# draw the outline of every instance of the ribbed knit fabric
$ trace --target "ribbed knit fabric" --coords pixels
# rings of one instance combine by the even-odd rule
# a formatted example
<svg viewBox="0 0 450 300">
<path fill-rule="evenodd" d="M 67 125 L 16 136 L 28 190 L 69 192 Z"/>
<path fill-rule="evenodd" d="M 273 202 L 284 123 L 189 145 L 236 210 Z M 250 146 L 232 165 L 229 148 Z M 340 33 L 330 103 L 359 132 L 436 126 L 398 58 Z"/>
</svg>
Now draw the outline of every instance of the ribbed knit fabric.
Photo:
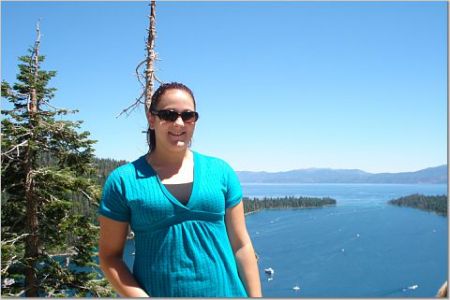
<svg viewBox="0 0 450 300">
<path fill-rule="evenodd" d="M 156 173 L 143 156 L 137 160 L 115 169 L 109 176 L 104 187 L 99 214 L 117 221 L 128 222 L 135 234 L 135 257 L 133 273 L 142 288 L 152 296 L 163 297 L 247 297 L 246 291 L 239 277 L 233 252 L 227 234 L 224 217 L 227 208 L 235 206 L 242 200 L 242 190 L 236 174 L 228 164 L 222 160 L 194 152 L 194 178 L 192 192 L 188 203 L 184 205 L 174 198 L 162 183 Z"/>
</svg>

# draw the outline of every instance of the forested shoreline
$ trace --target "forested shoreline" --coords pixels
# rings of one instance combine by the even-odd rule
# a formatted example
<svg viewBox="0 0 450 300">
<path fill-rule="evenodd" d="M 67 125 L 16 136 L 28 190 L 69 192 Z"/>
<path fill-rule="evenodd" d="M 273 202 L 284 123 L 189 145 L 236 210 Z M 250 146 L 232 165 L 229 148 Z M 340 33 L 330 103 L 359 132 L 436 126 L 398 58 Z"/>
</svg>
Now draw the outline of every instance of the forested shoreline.
<svg viewBox="0 0 450 300">
<path fill-rule="evenodd" d="M 254 198 L 244 197 L 243 200 L 245 214 L 265 209 L 278 209 L 301 208 L 310 208 L 327 206 L 332 205 L 336 205 L 336 200 L 328 197 L 321 198 L 309 197 L 297 197 L 287 196 L 283 197 L 274 197 Z M 115 168 L 127 163 L 125 160 L 120 160 L 96 158 L 94 164 L 98 171 L 98 184 L 103 187 L 107 177 Z"/>
<path fill-rule="evenodd" d="M 325 206 L 336 205 L 336 200 L 331 198 L 326 197 L 322 198 L 308 197 L 300 197 L 286 196 L 284 197 L 265 197 L 260 199 L 256 198 L 251 199 L 247 197 L 243 197 L 244 210 L 246 214 L 266 209 L 288 209 L 311 208 L 316 208 Z"/>
<path fill-rule="evenodd" d="M 398 206 L 416 208 L 423 210 L 437 213 L 439 215 L 447 217 L 448 213 L 448 197 L 445 195 L 431 196 L 427 196 L 420 194 L 414 194 L 396 199 L 391 199 L 393 200 L 388 201 L 389 204 Z"/>
</svg>

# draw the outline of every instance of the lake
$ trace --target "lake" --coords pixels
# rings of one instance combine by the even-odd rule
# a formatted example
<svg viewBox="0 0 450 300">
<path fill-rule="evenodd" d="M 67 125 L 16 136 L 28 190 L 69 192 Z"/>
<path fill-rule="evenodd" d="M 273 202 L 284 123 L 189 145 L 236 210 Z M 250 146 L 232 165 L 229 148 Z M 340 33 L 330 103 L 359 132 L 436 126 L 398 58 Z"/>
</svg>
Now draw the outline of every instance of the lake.
<svg viewBox="0 0 450 300">
<path fill-rule="evenodd" d="M 244 196 L 249 197 L 303 196 L 320 197 L 330 197 L 337 200 L 337 205 L 332 207 L 290 210 L 269 210 L 246 215 L 247 228 L 259 257 L 259 266 L 264 297 L 319 297 L 328 298 L 351 297 L 434 297 L 441 284 L 448 278 L 448 219 L 432 213 L 410 208 L 392 206 L 387 204 L 388 200 L 416 193 L 428 195 L 438 195 L 447 194 L 447 185 L 373 184 L 242 184 Z M 128 241 L 125 253 L 125 260 L 131 268 L 133 261 L 133 241 Z M 274 268 L 273 276 L 265 275 L 264 268 Z M 299 290 L 293 290 L 293 286 L 299 286 Z"/>
</svg>

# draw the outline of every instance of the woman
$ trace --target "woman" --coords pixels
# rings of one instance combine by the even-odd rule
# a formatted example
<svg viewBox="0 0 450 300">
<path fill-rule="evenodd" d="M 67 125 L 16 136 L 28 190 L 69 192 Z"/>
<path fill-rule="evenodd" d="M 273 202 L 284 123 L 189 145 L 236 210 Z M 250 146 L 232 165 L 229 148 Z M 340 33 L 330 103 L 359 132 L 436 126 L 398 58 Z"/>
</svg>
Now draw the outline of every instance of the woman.
<svg viewBox="0 0 450 300">
<path fill-rule="evenodd" d="M 192 90 L 180 83 L 168 83 L 160 86 L 153 95 L 151 105 L 147 115 L 149 126 L 149 153 L 130 163 L 118 168 L 111 173 L 105 184 L 99 212 L 100 230 L 99 251 L 100 265 L 105 275 L 118 293 L 124 297 L 261 297 L 261 290 L 258 269 L 254 250 L 245 225 L 241 188 L 236 175 L 229 165 L 222 160 L 200 154 L 189 149 L 198 115 Z M 130 272 L 122 259 L 123 251 L 129 224 L 134 232 L 136 249 L 133 273 Z"/>
</svg>

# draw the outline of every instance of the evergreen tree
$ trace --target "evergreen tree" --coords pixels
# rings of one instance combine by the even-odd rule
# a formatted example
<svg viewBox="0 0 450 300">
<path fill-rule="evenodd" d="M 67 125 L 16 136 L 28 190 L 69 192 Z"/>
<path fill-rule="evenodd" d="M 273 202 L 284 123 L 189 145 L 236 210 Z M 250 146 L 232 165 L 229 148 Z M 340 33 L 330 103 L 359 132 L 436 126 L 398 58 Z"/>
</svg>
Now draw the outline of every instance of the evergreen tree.
<svg viewBox="0 0 450 300">
<path fill-rule="evenodd" d="M 2 110 L 2 132 L 1 177 L 2 181 L 1 220 L 1 263 L 2 295 L 35 297 L 44 296 L 112 296 L 110 287 L 99 273 L 93 256 L 98 235 L 98 230 L 80 208 L 98 206 L 101 189 L 96 183 L 97 177 L 93 162 L 93 145 L 95 141 L 89 139 L 89 132 L 80 132 L 81 122 L 63 120 L 64 116 L 77 112 L 53 107 L 50 103 L 56 90 L 48 87 L 49 81 L 56 75 L 56 71 L 42 71 L 39 66 L 44 60 L 44 56 L 39 55 L 40 35 L 38 26 L 36 42 L 27 55 L 19 58 L 17 82 L 12 85 L 2 80 L 1 92 L 2 100 L 9 101 L 8 109 Z"/>
<path fill-rule="evenodd" d="M 412 194 L 401 198 L 389 200 L 388 203 L 393 205 L 409 207 L 416 208 L 427 211 L 431 211 L 436 213 L 442 216 L 448 216 L 448 195 L 442 195 L 428 196 L 420 194 Z"/>
<path fill-rule="evenodd" d="M 277 197 L 273 198 L 269 198 L 265 197 L 262 199 L 255 198 L 251 199 L 246 197 L 243 198 L 244 212 L 247 213 L 253 212 L 265 209 L 282 209 L 293 208 L 291 209 L 300 208 L 310 208 L 328 206 L 332 205 L 336 205 L 336 200 L 328 197 L 321 198 L 309 197 L 300 197 L 286 196 L 283 198 Z"/>
</svg>

